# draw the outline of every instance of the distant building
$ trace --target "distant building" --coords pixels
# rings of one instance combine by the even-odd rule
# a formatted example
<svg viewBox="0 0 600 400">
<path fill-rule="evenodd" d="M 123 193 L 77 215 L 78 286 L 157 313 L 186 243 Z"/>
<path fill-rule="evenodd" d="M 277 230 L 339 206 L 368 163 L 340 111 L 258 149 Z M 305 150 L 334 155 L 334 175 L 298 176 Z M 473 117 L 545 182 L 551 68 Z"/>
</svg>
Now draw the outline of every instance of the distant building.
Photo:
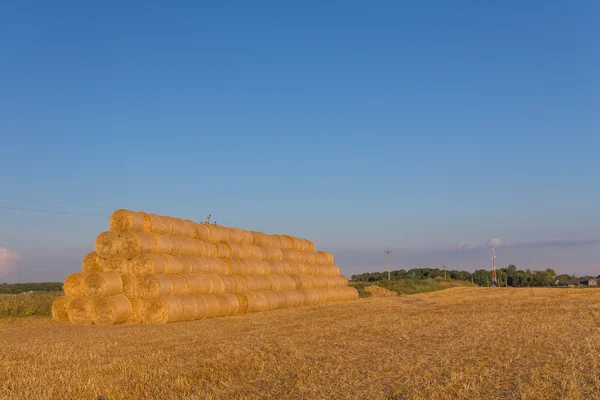
<svg viewBox="0 0 600 400">
<path fill-rule="evenodd" d="M 568 286 L 571 287 L 581 287 L 579 286 L 587 287 L 598 286 L 598 280 L 593 278 L 591 279 L 571 280 L 567 282 Z"/>
</svg>

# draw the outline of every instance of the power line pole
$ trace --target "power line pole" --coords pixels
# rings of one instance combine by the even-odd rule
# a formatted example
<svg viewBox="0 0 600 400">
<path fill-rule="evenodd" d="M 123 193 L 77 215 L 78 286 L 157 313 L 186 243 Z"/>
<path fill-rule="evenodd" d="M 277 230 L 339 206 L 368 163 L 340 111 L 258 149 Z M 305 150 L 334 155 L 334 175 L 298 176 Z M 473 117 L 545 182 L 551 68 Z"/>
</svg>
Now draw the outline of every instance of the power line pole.
<svg viewBox="0 0 600 400">
<path fill-rule="evenodd" d="M 391 280 L 391 268 L 390 255 L 392 251 L 387 247 L 386 246 L 386 251 L 383 252 L 387 254 L 388 266 L 388 280 Z"/>
</svg>

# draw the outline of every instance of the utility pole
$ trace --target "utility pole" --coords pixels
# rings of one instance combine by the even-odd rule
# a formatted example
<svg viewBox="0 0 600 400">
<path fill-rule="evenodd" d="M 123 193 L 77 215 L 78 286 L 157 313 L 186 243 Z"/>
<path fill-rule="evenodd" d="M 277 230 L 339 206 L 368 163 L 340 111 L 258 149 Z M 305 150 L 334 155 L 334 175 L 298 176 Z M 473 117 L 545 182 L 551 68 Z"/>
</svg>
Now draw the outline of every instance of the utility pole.
<svg viewBox="0 0 600 400">
<path fill-rule="evenodd" d="M 496 249 L 492 248 L 492 259 L 493 263 L 492 268 L 492 287 L 497 287 L 498 285 L 497 278 L 496 265 L 496 261 L 495 250 Z"/>
<path fill-rule="evenodd" d="M 383 252 L 387 254 L 388 266 L 388 280 L 391 280 L 391 270 L 390 255 L 392 251 L 387 248 L 386 246 L 386 251 Z"/>
<path fill-rule="evenodd" d="M 446 272 L 446 264 L 444 264 L 444 279 L 446 280 L 447 279 Z"/>
</svg>

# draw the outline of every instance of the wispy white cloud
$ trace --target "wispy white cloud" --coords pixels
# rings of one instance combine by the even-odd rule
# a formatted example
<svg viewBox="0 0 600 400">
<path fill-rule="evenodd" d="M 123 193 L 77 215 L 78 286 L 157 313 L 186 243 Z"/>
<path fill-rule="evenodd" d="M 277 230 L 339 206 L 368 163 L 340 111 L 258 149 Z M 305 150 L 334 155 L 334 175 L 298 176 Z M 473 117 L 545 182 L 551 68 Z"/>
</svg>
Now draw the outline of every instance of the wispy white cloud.
<svg viewBox="0 0 600 400">
<path fill-rule="evenodd" d="M 15 251 L 2 247 L 0 247 L 0 278 L 4 278 L 9 276 L 14 270 L 18 261 L 21 259 L 21 256 Z"/>
</svg>

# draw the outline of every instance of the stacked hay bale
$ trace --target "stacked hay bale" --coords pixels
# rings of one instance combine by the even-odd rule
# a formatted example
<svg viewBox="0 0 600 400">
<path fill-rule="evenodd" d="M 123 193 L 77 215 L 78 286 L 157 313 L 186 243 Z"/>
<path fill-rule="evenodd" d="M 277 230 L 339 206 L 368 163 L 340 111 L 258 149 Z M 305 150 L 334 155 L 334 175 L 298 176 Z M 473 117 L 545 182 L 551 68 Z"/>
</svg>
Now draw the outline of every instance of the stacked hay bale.
<svg viewBox="0 0 600 400">
<path fill-rule="evenodd" d="M 205 319 L 224 316 L 358 299 L 358 293 L 339 272 L 330 253 L 316 250 L 311 241 L 286 235 L 272 235 L 216 225 L 199 224 L 189 220 L 118 209 L 110 218 L 110 231 L 101 233 L 96 239 L 95 250 L 87 255 L 82 262 L 82 272 L 69 275 L 64 282 L 65 295 L 52 304 L 53 319 L 85 324 L 160 323 Z"/>
</svg>

